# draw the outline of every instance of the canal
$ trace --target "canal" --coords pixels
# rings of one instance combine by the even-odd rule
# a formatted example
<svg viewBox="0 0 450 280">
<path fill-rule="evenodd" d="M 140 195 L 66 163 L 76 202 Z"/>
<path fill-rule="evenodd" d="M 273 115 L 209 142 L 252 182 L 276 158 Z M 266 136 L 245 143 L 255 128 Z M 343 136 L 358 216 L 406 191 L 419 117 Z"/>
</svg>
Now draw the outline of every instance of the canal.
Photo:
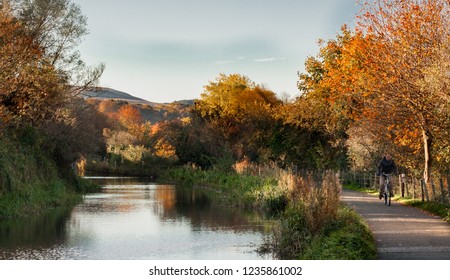
<svg viewBox="0 0 450 280">
<path fill-rule="evenodd" d="M 263 241 L 265 235 L 269 232 L 270 222 L 256 213 L 247 213 L 239 209 L 216 205 L 211 198 L 212 194 L 200 189 L 157 184 L 141 178 L 97 177 L 88 177 L 102 186 L 102 192 L 85 195 L 82 203 L 71 209 L 59 209 L 42 216 L 0 223 L 0 259 L 51 260 L 67 259 L 72 260 L 231 260 L 247 260 L 268 259 L 271 257 L 259 255 L 256 250 Z"/>
</svg>

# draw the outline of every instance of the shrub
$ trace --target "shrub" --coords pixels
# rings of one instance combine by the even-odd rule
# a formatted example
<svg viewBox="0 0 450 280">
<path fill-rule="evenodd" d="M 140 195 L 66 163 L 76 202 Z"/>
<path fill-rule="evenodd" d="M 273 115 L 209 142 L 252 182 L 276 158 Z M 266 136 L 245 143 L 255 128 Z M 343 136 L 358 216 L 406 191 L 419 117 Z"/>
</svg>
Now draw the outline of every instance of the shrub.
<svg viewBox="0 0 450 280">
<path fill-rule="evenodd" d="M 290 197 L 289 205 L 283 213 L 280 220 L 279 226 L 275 228 L 273 234 L 269 237 L 261 248 L 261 252 L 270 252 L 278 259 L 296 259 L 300 258 L 311 243 L 317 236 L 321 236 L 324 232 L 325 227 L 336 220 L 337 215 L 340 203 L 340 193 L 341 187 L 338 178 L 330 172 L 326 172 L 323 176 L 322 180 L 318 183 L 310 173 L 307 177 L 301 177 L 286 173 L 282 177 L 280 181 L 282 186 L 287 189 Z"/>
</svg>

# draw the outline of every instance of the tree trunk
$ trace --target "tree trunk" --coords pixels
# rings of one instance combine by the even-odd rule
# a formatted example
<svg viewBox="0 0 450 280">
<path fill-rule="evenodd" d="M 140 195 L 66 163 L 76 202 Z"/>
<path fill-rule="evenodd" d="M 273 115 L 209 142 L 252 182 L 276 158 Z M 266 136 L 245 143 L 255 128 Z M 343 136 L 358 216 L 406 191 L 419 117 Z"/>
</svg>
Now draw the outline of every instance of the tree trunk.
<svg viewBox="0 0 450 280">
<path fill-rule="evenodd" d="M 424 168 L 423 177 L 427 188 L 429 188 L 430 187 L 431 171 L 432 162 L 431 153 L 432 137 L 429 132 L 425 128 L 422 132 L 423 139 L 424 157 Z"/>
</svg>

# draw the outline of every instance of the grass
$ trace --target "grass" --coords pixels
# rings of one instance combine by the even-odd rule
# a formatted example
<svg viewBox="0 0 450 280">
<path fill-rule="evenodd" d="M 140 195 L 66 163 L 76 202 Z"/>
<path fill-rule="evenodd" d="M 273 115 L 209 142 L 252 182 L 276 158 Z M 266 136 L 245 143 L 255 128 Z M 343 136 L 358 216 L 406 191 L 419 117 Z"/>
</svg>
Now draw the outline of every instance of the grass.
<svg viewBox="0 0 450 280">
<path fill-rule="evenodd" d="M 347 183 L 349 184 L 345 184 L 342 186 L 346 189 L 361 192 L 371 194 L 378 194 L 378 190 L 367 188 L 362 188 L 358 185 L 353 183 Z"/>
<path fill-rule="evenodd" d="M 11 219 L 20 217 L 24 217 L 41 213 L 53 208 L 66 207 L 72 206 L 81 201 L 81 196 L 73 191 L 67 189 L 65 181 L 56 180 L 43 185 L 39 185 L 29 186 L 20 190 L 4 194 L 0 196 L 0 220 Z"/>
<path fill-rule="evenodd" d="M 266 241 L 263 250 L 272 252 L 277 259 L 303 259 L 326 260 L 349 260 L 376 259 L 376 250 L 373 237 L 366 222 L 353 210 L 340 203 L 340 185 L 334 174 L 325 174 L 321 183 L 308 180 L 302 184 L 301 180 L 295 184 L 297 189 L 303 190 L 299 196 L 294 196 L 289 206 L 280 218 L 280 222 L 270 240 Z"/>
<path fill-rule="evenodd" d="M 78 177 L 74 174 L 72 170 L 68 170 L 66 175 L 62 180 L 61 170 L 52 159 L 52 156 L 47 151 L 39 149 L 39 145 L 35 145 L 0 136 L 0 220 L 11 219 L 39 214 L 53 208 L 66 207 L 70 207 L 81 201 L 82 197 L 80 193 L 95 191 L 100 188 L 89 181 Z"/>
<path fill-rule="evenodd" d="M 48 182 L 44 182 L 38 179 L 34 182 L 28 183 L 19 189 L 10 192 L 6 192 L 0 195 L 0 220 L 11 219 L 39 214 L 55 208 L 60 208 L 71 207 L 79 203 L 82 199 L 82 194 L 101 190 L 100 186 L 80 177 L 74 177 L 69 180 L 65 180 L 57 178 L 53 178 Z"/>
<path fill-rule="evenodd" d="M 263 178 L 258 176 L 242 175 L 232 172 L 205 171 L 182 167 L 171 169 L 158 180 L 162 181 L 169 182 L 181 185 L 188 185 L 212 189 L 223 195 L 220 196 L 221 203 L 236 207 L 256 209 L 274 214 L 280 211 L 285 207 L 286 201 L 286 192 L 277 187 L 277 180 L 273 178 Z"/>
<path fill-rule="evenodd" d="M 321 260 L 371 260 L 376 259 L 376 249 L 373 236 L 368 226 L 362 218 L 353 210 L 345 206 L 341 205 L 338 212 L 337 218 L 325 227 L 323 233 L 312 240 L 311 244 L 300 256 L 301 259 Z"/>
<path fill-rule="evenodd" d="M 437 216 L 441 218 L 445 221 L 450 223 L 450 205 L 437 202 L 422 202 L 421 200 L 409 198 L 402 198 L 398 197 L 400 198 L 396 198 L 396 200 L 405 205 L 406 205 L 421 209 L 429 213 Z"/>
<path fill-rule="evenodd" d="M 212 189 L 222 194 L 221 199 L 230 205 L 261 210 L 270 215 L 274 216 L 278 221 L 272 230 L 273 232 L 259 249 L 261 254 L 271 253 L 276 259 L 339 259 L 343 260 L 358 259 L 375 259 L 376 251 L 373 239 L 367 225 L 356 212 L 340 204 L 340 182 L 332 173 L 323 174 L 322 181 L 317 182 L 312 176 L 300 177 L 282 171 L 272 172 L 275 176 L 264 177 L 247 175 L 240 175 L 233 172 L 202 171 L 189 168 L 171 169 L 162 179 L 173 183 L 200 186 Z"/>
</svg>

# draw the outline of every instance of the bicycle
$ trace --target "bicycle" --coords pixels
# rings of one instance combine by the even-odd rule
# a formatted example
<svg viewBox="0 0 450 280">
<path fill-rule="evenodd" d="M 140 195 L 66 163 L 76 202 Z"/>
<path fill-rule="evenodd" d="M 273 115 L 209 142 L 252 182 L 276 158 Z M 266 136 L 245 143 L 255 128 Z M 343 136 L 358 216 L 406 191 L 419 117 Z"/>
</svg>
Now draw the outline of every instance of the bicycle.
<svg viewBox="0 0 450 280">
<path fill-rule="evenodd" d="M 391 174 L 384 173 L 381 175 L 385 177 L 384 186 L 384 191 L 383 196 L 385 205 L 391 206 L 391 197 L 389 189 L 390 189 L 390 176 Z"/>
</svg>

